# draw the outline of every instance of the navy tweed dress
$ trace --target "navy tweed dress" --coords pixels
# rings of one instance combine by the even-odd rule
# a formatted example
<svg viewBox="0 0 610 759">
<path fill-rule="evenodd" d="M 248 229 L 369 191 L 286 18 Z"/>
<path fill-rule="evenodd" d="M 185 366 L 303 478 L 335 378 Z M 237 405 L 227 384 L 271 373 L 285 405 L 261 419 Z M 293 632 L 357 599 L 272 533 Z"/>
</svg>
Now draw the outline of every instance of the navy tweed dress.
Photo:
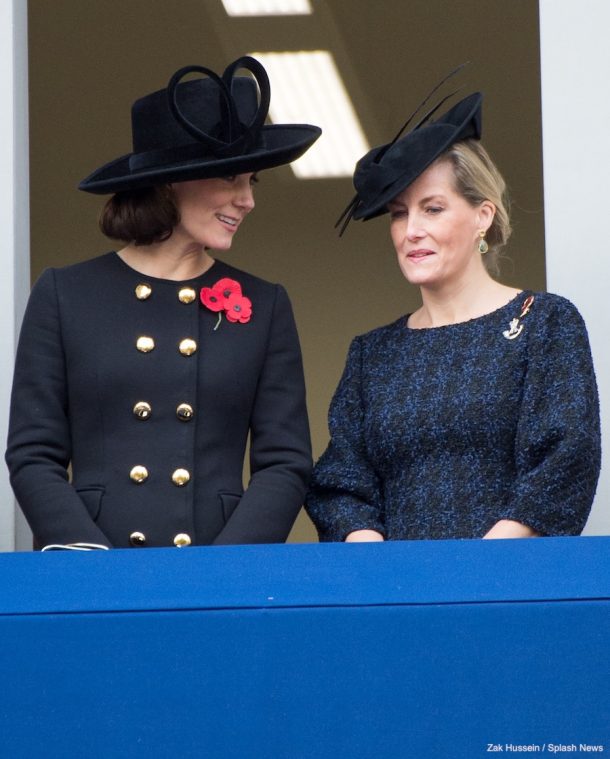
<svg viewBox="0 0 610 759">
<path fill-rule="evenodd" d="M 322 541 L 342 541 L 353 530 L 374 529 L 390 540 L 482 537 L 499 519 L 510 519 L 526 524 L 542 535 L 568 535 L 581 533 L 591 507 L 599 475 L 601 454 L 598 395 L 586 328 L 576 308 L 568 300 L 552 294 L 524 292 L 496 311 L 466 322 L 430 329 L 408 329 L 405 317 L 352 340 L 344 372 L 329 411 L 330 444 L 315 467 L 306 507 Z M 529 312 L 511 326 L 529 295 L 535 295 Z"/>
</svg>

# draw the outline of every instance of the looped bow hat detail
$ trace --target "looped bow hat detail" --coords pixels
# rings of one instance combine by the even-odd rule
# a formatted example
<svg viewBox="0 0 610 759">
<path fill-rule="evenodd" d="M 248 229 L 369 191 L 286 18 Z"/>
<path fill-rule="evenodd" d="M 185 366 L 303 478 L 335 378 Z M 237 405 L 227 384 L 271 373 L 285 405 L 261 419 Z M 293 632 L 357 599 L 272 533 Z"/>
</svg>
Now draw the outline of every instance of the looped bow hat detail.
<svg viewBox="0 0 610 759">
<path fill-rule="evenodd" d="M 101 194 L 141 188 L 156 184 L 224 176 L 257 171 L 289 163 L 302 155 L 322 133 L 318 127 L 307 124 L 265 124 L 270 101 L 270 85 L 266 71 L 260 62 L 249 56 L 244 56 L 231 63 L 221 76 L 206 67 L 193 65 L 181 68 L 172 75 L 167 87 L 137 100 L 132 107 L 132 129 L 133 151 L 100 167 L 79 184 L 79 190 Z M 190 73 L 201 73 L 205 78 L 182 80 Z M 235 76 L 240 68 L 249 71 L 253 76 Z"/>
<path fill-rule="evenodd" d="M 464 98 L 436 120 L 431 120 L 434 114 L 455 92 L 444 98 L 433 108 L 404 136 L 400 137 L 403 130 L 436 90 L 451 76 L 461 70 L 462 65 L 435 87 L 409 118 L 392 142 L 373 148 L 358 161 L 353 178 L 356 194 L 344 211 L 335 226 L 341 226 L 339 234 L 343 234 L 351 219 L 366 221 L 387 212 L 387 204 L 410 185 L 416 179 L 443 153 L 458 141 L 468 139 L 480 139 L 482 128 L 482 93 L 474 93 Z"/>
</svg>

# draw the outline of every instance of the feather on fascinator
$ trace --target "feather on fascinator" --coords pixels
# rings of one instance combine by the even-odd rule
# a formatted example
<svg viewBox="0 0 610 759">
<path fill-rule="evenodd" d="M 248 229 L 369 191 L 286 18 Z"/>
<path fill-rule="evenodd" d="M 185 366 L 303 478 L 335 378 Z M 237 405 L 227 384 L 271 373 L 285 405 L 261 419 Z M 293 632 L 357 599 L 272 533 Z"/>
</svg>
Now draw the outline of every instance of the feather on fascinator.
<svg viewBox="0 0 610 759">
<path fill-rule="evenodd" d="M 372 149 L 358 161 L 353 178 L 356 194 L 341 215 L 335 225 L 341 236 L 352 219 L 365 221 L 387 212 L 387 204 L 423 173 L 439 156 L 456 142 L 466 139 L 480 139 L 482 123 L 482 93 L 474 93 L 464 98 L 436 120 L 432 118 L 436 113 L 459 89 L 448 94 L 426 112 L 403 137 L 404 131 L 446 81 L 460 71 L 466 64 L 462 64 L 441 80 L 411 114 L 392 141 Z"/>
</svg>

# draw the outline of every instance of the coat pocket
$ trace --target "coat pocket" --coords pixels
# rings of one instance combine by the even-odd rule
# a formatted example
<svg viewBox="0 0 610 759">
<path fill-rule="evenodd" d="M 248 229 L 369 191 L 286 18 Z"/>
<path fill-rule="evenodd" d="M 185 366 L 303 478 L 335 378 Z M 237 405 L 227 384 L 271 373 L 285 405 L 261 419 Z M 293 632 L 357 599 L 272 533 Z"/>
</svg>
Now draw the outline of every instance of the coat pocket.
<svg viewBox="0 0 610 759">
<path fill-rule="evenodd" d="M 227 522 L 235 510 L 243 494 L 239 494 L 224 492 L 219 492 L 218 495 L 220 499 L 224 521 Z"/>
<path fill-rule="evenodd" d="M 95 522 L 98 518 L 101 510 L 102 499 L 105 491 L 104 488 L 98 487 L 92 487 L 88 488 L 77 488 L 76 491 L 87 509 L 88 513 Z"/>
</svg>

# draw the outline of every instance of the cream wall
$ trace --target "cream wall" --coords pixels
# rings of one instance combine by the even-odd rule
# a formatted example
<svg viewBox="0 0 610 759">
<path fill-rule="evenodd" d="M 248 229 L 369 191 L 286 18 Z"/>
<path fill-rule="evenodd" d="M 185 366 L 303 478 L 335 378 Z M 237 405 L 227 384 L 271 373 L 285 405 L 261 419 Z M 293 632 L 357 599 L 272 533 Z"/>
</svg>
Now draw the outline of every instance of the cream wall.
<svg viewBox="0 0 610 759">
<path fill-rule="evenodd" d="M 5 441 L 8 418 L 9 399 L 16 339 L 29 287 L 28 153 L 27 122 L 27 11 L 26 0 L 4 0 L 0 5 L 0 100 L 3 104 L 3 114 L 0 125 L 0 228 L 3 232 L 0 283 L 0 302 L 2 306 L 0 326 L 0 440 Z M 23 518 L 16 509 L 5 466 L 0 465 L 0 551 L 13 550 L 17 537 L 23 534 Z"/>
<path fill-rule="evenodd" d="M 610 474 L 605 453 L 610 439 L 610 352 L 608 348 L 610 327 L 610 246 L 608 242 L 609 215 L 606 203 L 610 165 L 610 103 L 607 84 L 610 71 L 610 51 L 606 34 L 610 24 L 610 4 L 605 0 L 540 0 L 541 35 L 541 62 L 546 234 L 546 260 L 548 288 L 567 297 L 577 304 L 588 326 L 600 393 L 604 461 L 596 499 L 586 532 L 590 534 L 610 534 Z"/>
</svg>

